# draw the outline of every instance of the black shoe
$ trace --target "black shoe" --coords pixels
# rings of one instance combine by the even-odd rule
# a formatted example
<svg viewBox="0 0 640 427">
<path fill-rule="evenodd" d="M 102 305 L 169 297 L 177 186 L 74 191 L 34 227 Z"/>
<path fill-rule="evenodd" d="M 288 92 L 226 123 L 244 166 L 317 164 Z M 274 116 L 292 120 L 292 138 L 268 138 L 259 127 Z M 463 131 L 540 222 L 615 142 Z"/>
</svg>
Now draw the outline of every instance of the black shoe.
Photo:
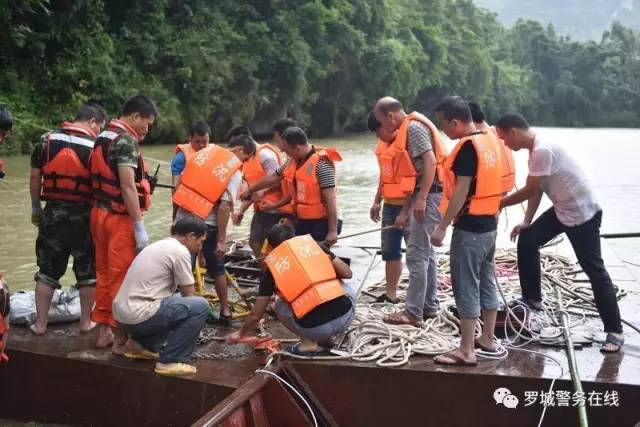
<svg viewBox="0 0 640 427">
<path fill-rule="evenodd" d="M 377 303 L 387 303 L 396 304 L 400 302 L 398 298 L 395 299 L 395 300 L 388 297 L 386 294 L 386 293 L 377 297 L 375 301 Z"/>
</svg>

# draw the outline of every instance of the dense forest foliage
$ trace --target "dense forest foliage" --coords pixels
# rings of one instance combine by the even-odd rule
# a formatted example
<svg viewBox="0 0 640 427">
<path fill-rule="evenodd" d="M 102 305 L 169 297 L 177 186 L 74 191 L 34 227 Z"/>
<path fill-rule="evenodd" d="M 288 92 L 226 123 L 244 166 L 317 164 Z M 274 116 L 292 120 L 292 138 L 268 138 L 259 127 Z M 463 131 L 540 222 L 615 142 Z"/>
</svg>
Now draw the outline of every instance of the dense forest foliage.
<svg viewBox="0 0 640 427">
<path fill-rule="evenodd" d="M 24 152 L 41 131 L 70 116 L 83 101 L 99 98 L 114 115 L 125 98 L 137 93 L 149 94 L 157 101 L 162 115 L 151 135 L 152 142 L 173 143 L 185 136 L 189 121 L 207 119 L 218 139 L 233 125 L 247 123 L 258 132 L 267 131 L 273 120 L 286 114 L 296 117 L 319 138 L 349 129 L 358 129 L 376 98 L 388 94 L 399 98 L 409 107 L 429 113 L 443 96 L 456 93 L 481 103 L 492 119 L 505 110 L 519 109 L 536 125 L 589 126 L 640 126 L 640 34 L 615 23 L 598 42 L 574 42 L 557 35 L 553 28 L 531 21 L 519 21 L 507 31 L 492 12 L 476 7 L 470 0 L 186 0 L 6 0 L 0 3 L 0 104 L 8 105 L 18 120 L 14 135 L 3 150 Z"/>
</svg>

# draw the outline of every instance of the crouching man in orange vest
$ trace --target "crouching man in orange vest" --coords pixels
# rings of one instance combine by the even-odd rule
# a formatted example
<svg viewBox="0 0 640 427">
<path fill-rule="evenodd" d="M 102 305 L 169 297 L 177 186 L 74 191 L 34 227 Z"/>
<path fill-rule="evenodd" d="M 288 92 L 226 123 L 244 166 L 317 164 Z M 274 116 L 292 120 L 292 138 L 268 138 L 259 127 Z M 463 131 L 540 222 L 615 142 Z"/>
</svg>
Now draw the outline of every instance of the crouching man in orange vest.
<svg viewBox="0 0 640 427">
<path fill-rule="evenodd" d="M 239 144 L 233 151 L 211 144 L 198 152 L 187 161 L 180 183 L 173 196 L 173 201 L 178 207 L 175 218 L 175 222 L 191 214 L 204 219 L 208 228 L 202 251 L 206 264 L 208 275 L 213 278 L 216 292 L 220 300 L 220 310 L 218 320 L 219 324 L 228 325 L 231 319 L 223 257 L 226 251 L 226 231 L 234 202 L 242 182 L 241 168 L 243 162 L 255 155 L 255 145 L 251 139 L 250 144 Z"/>
<path fill-rule="evenodd" d="M 267 269 L 262 275 L 259 287 L 258 296 L 251 313 L 246 319 L 241 329 L 229 335 L 226 340 L 231 343 L 235 343 L 246 335 L 254 331 L 266 310 L 271 297 L 275 292 L 278 296 L 275 306 L 275 311 L 279 319 L 286 327 L 300 338 L 301 342 L 287 349 L 290 353 L 303 356 L 311 356 L 324 354 L 332 335 L 344 333 L 355 316 L 355 306 L 353 292 L 340 280 L 351 278 L 352 274 L 350 267 L 336 256 L 325 246 L 314 241 L 310 235 L 294 237 L 294 229 L 290 225 L 277 224 L 268 231 L 268 243 L 273 249 L 265 259 Z"/>
<path fill-rule="evenodd" d="M 435 358 L 436 363 L 452 365 L 476 365 L 475 346 L 487 351 L 496 351 L 493 335 L 499 305 L 494 280 L 495 265 L 494 256 L 497 231 L 497 215 L 502 195 L 502 168 L 498 143 L 493 133 L 478 131 L 473 122 L 469 106 L 463 98 L 456 96 L 447 98 L 435 109 L 442 128 L 449 138 L 459 140 L 445 162 L 444 196 L 441 206 L 443 217 L 430 239 L 434 245 L 441 246 L 448 226 L 453 222 L 454 229 L 450 249 L 451 277 L 456 305 L 461 321 L 461 342 L 459 348 Z M 481 312 L 484 324 L 481 337 L 474 341 L 476 324 Z"/>
<path fill-rule="evenodd" d="M 342 160 L 338 151 L 332 148 L 315 147 L 309 143 L 306 133 L 298 127 L 289 127 L 283 134 L 285 152 L 289 158 L 286 163 L 279 167 L 275 174 L 267 176 L 249 188 L 240 195 L 243 200 L 249 200 L 252 194 L 258 191 L 273 187 L 284 181 L 284 193 L 293 195 L 297 220 L 295 227 L 297 235 L 309 234 L 317 241 L 323 241 L 329 246 L 333 245 L 337 240 L 341 223 L 338 219 L 336 194 L 337 189 L 334 163 Z"/>
<path fill-rule="evenodd" d="M 256 192 L 252 196 L 252 201 L 243 201 L 240 209 L 234 215 L 234 224 L 239 225 L 246 210 L 252 203 L 254 207 L 254 214 L 251 222 L 249 243 L 256 257 L 260 257 L 263 244 L 267 233 L 272 227 L 283 219 L 292 219 L 293 205 L 289 199 L 289 203 L 282 203 L 284 199 L 284 183 L 280 183 L 275 186 L 263 191 Z M 249 135 L 241 135 L 232 139 L 228 145 L 229 149 L 236 150 L 246 144 L 253 144 L 255 148 L 255 154 L 243 163 L 242 170 L 243 176 L 248 185 L 254 185 L 267 176 L 275 174 L 277 170 L 281 165 L 281 153 L 277 148 L 269 144 L 258 145 Z"/>
<path fill-rule="evenodd" d="M 100 348 L 113 344 L 112 352 L 116 354 L 125 353 L 126 336 L 117 326 L 112 313 L 112 303 L 137 252 L 141 251 L 150 241 L 143 222 L 143 215 L 150 207 L 151 186 L 147 172 L 147 168 L 138 145 L 145 137 L 158 114 L 157 107 L 151 99 L 143 95 L 138 95 L 126 100 L 120 118 L 111 120 L 107 130 L 98 135 L 91 157 L 90 168 L 92 179 L 94 206 L 91 211 L 90 228 L 95 247 L 96 277 L 95 305 L 91 319 L 100 325 L 96 345 Z"/>
</svg>

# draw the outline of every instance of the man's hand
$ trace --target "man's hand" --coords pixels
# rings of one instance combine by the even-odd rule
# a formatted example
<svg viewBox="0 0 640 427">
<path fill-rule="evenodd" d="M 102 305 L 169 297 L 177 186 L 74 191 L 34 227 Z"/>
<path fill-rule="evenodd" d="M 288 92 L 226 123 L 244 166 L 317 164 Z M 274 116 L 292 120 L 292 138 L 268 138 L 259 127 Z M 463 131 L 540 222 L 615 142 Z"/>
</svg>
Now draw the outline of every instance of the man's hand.
<svg viewBox="0 0 640 427">
<path fill-rule="evenodd" d="M 37 227 L 39 226 L 42 216 L 42 209 L 39 204 L 36 206 L 32 206 L 31 221 L 32 224 Z"/>
<path fill-rule="evenodd" d="M 431 241 L 431 244 L 437 247 L 439 247 L 443 245 L 443 241 L 446 235 L 446 228 L 444 228 L 440 226 L 438 226 L 431 235 L 430 237 Z"/>
<path fill-rule="evenodd" d="M 381 208 L 380 203 L 375 203 L 371 206 L 370 211 L 370 216 L 371 220 L 375 223 L 377 223 L 381 220 L 380 215 Z"/>
<path fill-rule="evenodd" d="M 522 231 L 529 227 L 530 225 L 529 223 L 523 222 L 514 227 L 511 232 L 510 237 L 511 241 L 514 243 L 521 232 Z"/>
<path fill-rule="evenodd" d="M 155 189 L 158 182 L 158 177 L 155 175 L 151 175 L 147 173 L 147 179 L 149 183 L 150 187 L 150 194 L 153 194 Z"/>
<path fill-rule="evenodd" d="M 227 249 L 226 246 L 226 242 L 223 238 L 223 240 L 218 240 L 217 245 L 216 252 L 216 256 L 221 259 L 223 258 L 226 253 Z"/>
<path fill-rule="evenodd" d="M 258 203 L 261 209 L 261 210 L 266 211 L 275 210 L 276 208 L 274 203 L 265 201 L 261 201 Z"/>
<path fill-rule="evenodd" d="M 233 332 L 226 336 L 226 340 L 225 338 L 226 343 L 231 344 L 237 344 L 240 339 L 242 338 L 241 331 L 239 330 L 234 332 Z"/>
<path fill-rule="evenodd" d="M 145 229 L 143 221 L 141 220 L 134 223 L 134 232 L 136 243 L 136 249 L 138 253 L 145 247 L 149 244 L 149 237 Z"/>
<path fill-rule="evenodd" d="M 244 214 L 245 213 L 239 212 L 234 212 L 232 217 L 232 221 L 235 226 L 237 226 L 241 224 Z"/>
<path fill-rule="evenodd" d="M 394 227 L 398 229 L 402 229 L 406 228 L 409 218 L 407 213 L 403 211 L 401 211 L 396 218 L 394 223 Z"/>
<path fill-rule="evenodd" d="M 249 188 L 246 189 L 241 191 L 238 197 L 239 197 L 240 200 L 250 200 L 251 198 L 252 193 Z"/>
<path fill-rule="evenodd" d="M 337 232 L 329 232 L 326 237 L 324 241 L 324 244 L 330 247 L 336 243 L 338 238 Z"/>
<path fill-rule="evenodd" d="M 421 222 L 425 220 L 426 216 L 426 203 L 427 197 L 420 194 L 418 194 L 414 202 L 413 211 L 414 216 L 417 220 Z"/>
</svg>

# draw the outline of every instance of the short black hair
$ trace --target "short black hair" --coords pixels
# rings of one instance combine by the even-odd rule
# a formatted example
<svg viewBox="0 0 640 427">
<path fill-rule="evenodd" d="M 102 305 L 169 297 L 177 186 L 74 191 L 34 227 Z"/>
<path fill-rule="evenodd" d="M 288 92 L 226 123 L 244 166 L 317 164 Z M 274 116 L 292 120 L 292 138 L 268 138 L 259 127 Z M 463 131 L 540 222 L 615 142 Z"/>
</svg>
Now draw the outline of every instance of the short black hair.
<svg viewBox="0 0 640 427">
<path fill-rule="evenodd" d="M 0 107 L 0 130 L 6 131 L 10 131 L 12 129 L 13 125 L 13 118 L 9 110 L 4 107 Z"/>
<path fill-rule="evenodd" d="M 282 243 L 294 237 L 295 235 L 295 230 L 291 225 L 287 224 L 276 224 L 271 227 L 267 233 L 267 240 L 269 245 L 273 248 L 277 247 Z"/>
<path fill-rule="evenodd" d="M 500 117 L 496 123 L 495 122 L 495 127 L 504 130 L 508 130 L 514 128 L 519 129 L 526 130 L 530 128 L 529 124 L 522 114 L 515 112 L 508 112 Z"/>
<path fill-rule="evenodd" d="M 205 222 L 200 218 L 194 215 L 189 214 L 175 222 L 171 228 L 171 235 L 183 236 L 187 235 L 191 233 L 195 234 L 197 237 L 201 237 L 205 235 L 207 231 L 207 226 Z"/>
<path fill-rule="evenodd" d="M 466 100 L 459 96 L 448 96 L 436 107 L 435 111 L 440 112 L 447 121 L 451 121 L 455 119 L 467 123 L 472 122 L 472 115 L 468 104 Z"/>
<path fill-rule="evenodd" d="M 251 137 L 252 137 L 252 133 L 248 127 L 244 125 L 238 125 L 240 126 L 235 126 L 227 132 L 226 139 L 228 141 L 235 137 L 235 136 L 244 135 Z"/>
<path fill-rule="evenodd" d="M 275 121 L 272 127 L 273 132 L 277 132 L 278 134 L 282 136 L 283 134 L 288 128 L 297 126 L 297 122 L 294 120 L 290 118 L 282 118 Z"/>
<path fill-rule="evenodd" d="M 468 102 L 468 104 L 472 117 L 473 122 L 476 123 L 482 123 L 486 120 L 486 116 L 481 108 L 477 103 L 473 102 Z"/>
<path fill-rule="evenodd" d="M 246 155 L 253 156 L 256 152 L 256 143 L 251 136 L 245 135 L 237 135 L 231 139 L 227 145 L 227 148 L 242 147 L 243 151 Z"/>
<path fill-rule="evenodd" d="M 292 145 L 304 145 L 308 144 L 308 139 L 306 133 L 300 128 L 295 126 L 287 128 L 281 136 L 285 140 L 287 144 Z"/>
<path fill-rule="evenodd" d="M 89 101 L 83 105 L 77 113 L 74 119 L 77 122 L 85 122 L 94 119 L 98 122 L 105 122 L 107 117 L 106 112 L 104 108 L 100 103 L 93 101 Z"/>
<path fill-rule="evenodd" d="M 370 112 L 368 116 L 367 123 L 367 127 L 371 132 L 375 132 L 379 129 L 381 125 L 379 121 L 376 118 L 374 112 Z"/>
<path fill-rule="evenodd" d="M 122 116 L 128 116 L 136 113 L 140 114 L 141 117 L 146 118 L 151 117 L 149 116 L 159 117 L 159 113 L 157 107 L 155 103 L 152 99 L 147 96 L 143 95 L 137 95 L 128 99 L 124 104 L 122 108 Z"/>
<path fill-rule="evenodd" d="M 206 122 L 202 121 L 198 121 L 191 124 L 189 130 L 189 135 L 192 136 L 195 134 L 202 136 L 211 134 L 211 130 L 209 126 Z"/>
</svg>

